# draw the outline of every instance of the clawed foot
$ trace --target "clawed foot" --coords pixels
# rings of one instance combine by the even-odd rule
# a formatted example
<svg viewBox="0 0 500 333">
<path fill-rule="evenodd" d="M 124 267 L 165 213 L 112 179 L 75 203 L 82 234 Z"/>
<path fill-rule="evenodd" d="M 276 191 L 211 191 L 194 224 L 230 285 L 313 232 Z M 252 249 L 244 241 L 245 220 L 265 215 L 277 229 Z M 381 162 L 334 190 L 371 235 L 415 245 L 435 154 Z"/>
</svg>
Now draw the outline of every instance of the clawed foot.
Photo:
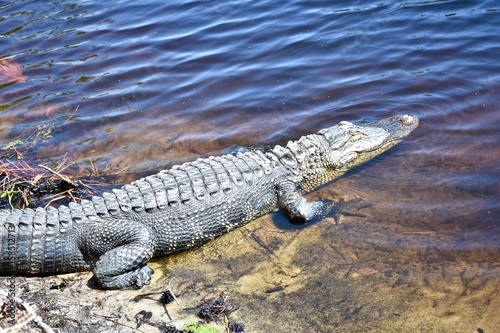
<svg viewBox="0 0 500 333">
<path fill-rule="evenodd" d="M 122 289 L 132 287 L 141 288 L 151 282 L 151 276 L 155 271 L 146 265 L 135 270 L 124 273 L 120 275 L 112 276 L 100 276 L 96 275 L 96 278 L 103 289 Z"/>
<path fill-rule="evenodd" d="M 362 209 L 372 206 L 373 205 L 364 201 L 360 198 L 355 199 L 346 201 L 342 199 L 335 203 L 336 205 L 336 209 L 332 210 L 331 215 L 335 220 L 336 224 L 339 224 L 340 220 L 340 215 L 349 216 L 365 217 L 367 216 L 359 212 Z"/>
</svg>

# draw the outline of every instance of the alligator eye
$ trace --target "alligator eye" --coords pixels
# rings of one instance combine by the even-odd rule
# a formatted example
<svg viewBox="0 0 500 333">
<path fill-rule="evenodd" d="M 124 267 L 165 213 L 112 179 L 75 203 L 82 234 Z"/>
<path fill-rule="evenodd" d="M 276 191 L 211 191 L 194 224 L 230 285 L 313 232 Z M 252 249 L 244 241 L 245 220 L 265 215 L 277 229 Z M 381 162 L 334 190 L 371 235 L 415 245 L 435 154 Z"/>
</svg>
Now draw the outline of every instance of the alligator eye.
<svg viewBox="0 0 500 333">
<path fill-rule="evenodd" d="M 365 136 L 365 133 L 364 133 L 360 131 L 356 131 L 358 132 L 350 133 L 351 137 L 352 142 L 353 141 L 357 141 L 361 139 Z"/>
</svg>

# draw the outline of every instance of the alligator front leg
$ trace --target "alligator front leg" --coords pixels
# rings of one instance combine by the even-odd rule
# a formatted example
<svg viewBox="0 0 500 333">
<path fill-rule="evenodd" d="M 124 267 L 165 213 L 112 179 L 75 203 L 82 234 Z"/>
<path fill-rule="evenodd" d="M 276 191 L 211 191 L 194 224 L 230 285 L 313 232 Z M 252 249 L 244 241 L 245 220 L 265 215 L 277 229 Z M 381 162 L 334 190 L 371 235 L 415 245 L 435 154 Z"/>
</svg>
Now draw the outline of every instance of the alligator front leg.
<svg viewBox="0 0 500 333">
<path fill-rule="evenodd" d="M 98 221 L 87 223 L 80 227 L 78 237 L 78 245 L 82 253 L 94 262 L 94 267 L 93 271 L 96 279 L 102 288 L 109 289 L 121 289 L 133 286 L 140 288 L 151 282 L 151 275 L 155 272 L 145 264 L 152 258 L 155 248 L 155 239 L 150 229 L 144 225 L 124 219 L 114 220 L 103 219 Z"/>
<path fill-rule="evenodd" d="M 355 199 L 348 201 L 341 199 L 338 202 L 327 200 L 309 202 L 299 191 L 294 183 L 290 182 L 284 182 L 278 186 L 278 206 L 281 212 L 294 224 L 303 224 L 315 219 L 320 219 L 329 216 L 333 217 L 338 224 L 340 215 L 358 216 L 365 217 L 358 211 L 371 205 L 364 202 L 360 199 Z"/>
</svg>

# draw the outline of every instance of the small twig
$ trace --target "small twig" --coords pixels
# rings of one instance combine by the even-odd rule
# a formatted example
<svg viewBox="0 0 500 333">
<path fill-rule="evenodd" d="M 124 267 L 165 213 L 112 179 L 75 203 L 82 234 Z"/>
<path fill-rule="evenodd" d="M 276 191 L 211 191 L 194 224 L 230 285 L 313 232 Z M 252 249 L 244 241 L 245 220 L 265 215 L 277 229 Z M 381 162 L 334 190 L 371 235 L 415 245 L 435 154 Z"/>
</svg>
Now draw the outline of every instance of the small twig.
<svg viewBox="0 0 500 333">
<path fill-rule="evenodd" d="M 15 300 L 16 305 L 21 305 L 27 312 L 30 316 L 23 322 L 10 327 L 5 329 L 4 332 L 18 332 L 22 328 L 29 324 L 33 320 L 44 332 L 49 333 L 56 333 L 46 324 L 45 324 L 40 316 L 36 314 L 32 307 L 28 303 L 24 302 L 19 297 L 14 297 L 14 302 Z M 8 297 L 8 293 L 4 290 L 0 289 L 0 295 Z"/>
<path fill-rule="evenodd" d="M 272 250 L 253 232 L 250 232 L 249 235 L 261 246 L 268 252 L 273 256 L 275 256 Z"/>
<path fill-rule="evenodd" d="M 167 309 L 165 304 L 162 304 L 164 309 L 165 313 L 167 316 L 169 320 L 169 322 L 172 322 L 173 320 L 168 311 L 168 309 Z"/>
<path fill-rule="evenodd" d="M 54 196 L 44 207 L 44 209 L 46 209 L 53 204 L 53 203 L 66 198 L 66 196 L 62 195 L 58 195 L 60 196 Z"/>
<path fill-rule="evenodd" d="M 168 290 L 177 304 L 178 305 L 180 305 L 180 303 L 175 295 L 175 294 L 172 289 L 171 286 L 171 284 L 175 278 L 174 276 L 173 278 L 169 280 L 168 285 Z"/>
<path fill-rule="evenodd" d="M 76 202 L 76 199 L 73 194 L 71 189 L 70 189 L 65 192 L 69 195 L 67 196 L 70 196 L 73 201 Z"/>
<path fill-rule="evenodd" d="M 39 164 L 38 166 L 46 170 L 55 174 L 68 183 L 74 186 L 74 187 L 78 187 L 78 184 L 66 176 L 65 176 L 50 168 Z"/>
<path fill-rule="evenodd" d="M 95 316 L 102 318 L 111 322 L 117 325 L 128 328 L 132 328 L 133 329 L 134 327 L 119 322 L 115 319 L 114 319 L 110 316 L 102 315 L 98 314 L 95 314 Z M 136 328 L 136 332 L 145 332 L 141 330 Z"/>
</svg>

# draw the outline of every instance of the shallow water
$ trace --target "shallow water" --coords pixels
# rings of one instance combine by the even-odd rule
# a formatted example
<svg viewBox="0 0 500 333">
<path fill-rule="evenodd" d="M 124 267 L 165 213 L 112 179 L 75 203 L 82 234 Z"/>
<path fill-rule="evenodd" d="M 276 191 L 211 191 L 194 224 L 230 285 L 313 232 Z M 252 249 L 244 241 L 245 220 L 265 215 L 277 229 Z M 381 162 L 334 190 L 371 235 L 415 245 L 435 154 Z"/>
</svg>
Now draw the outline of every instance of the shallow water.
<svg viewBox="0 0 500 333">
<path fill-rule="evenodd" d="M 285 329 L 325 332 L 335 329 L 348 331 L 469 332 L 481 328 L 490 333 L 500 328 L 499 320 L 493 315 L 500 305 L 498 290 L 500 275 L 499 138 L 500 71 L 497 59 L 500 52 L 500 7 L 498 1 L 345 2 L 295 1 L 211 2 L 191 1 L 100 2 L 94 1 L 49 3 L 16 1 L 0 4 L 0 57 L 13 59 L 20 65 L 26 81 L 0 84 L 0 147 L 41 128 L 50 129 L 50 134 L 38 143 L 32 154 L 48 163 L 63 155 L 80 166 L 91 164 L 110 173 L 126 169 L 125 181 L 202 156 L 223 154 L 238 146 L 277 145 L 344 120 L 364 122 L 407 112 L 419 117 L 422 125 L 398 146 L 315 193 L 310 198 L 361 197 L 374 205 L 366 210 L 367 218 L 345 218 L 339 227 L 327 220 L 303 228 L 291 227 L 279 214 L 252 223 L 249 227 L 274 253 L 270 253 L 242 231 L 229 236 L 231 247 L 210 245 L 219 255 L 213 261 L 181 256 L 180 263 L 167 258 L 168 273 L 191 278 L 194 295 L 203 294 L 207 285 L 231 288 L 245 303 L 236 314 L 251 333 Z M 263 291 L 277 285 L 288 285 L 282 292 L 267 294 Z"/>
</svg>

